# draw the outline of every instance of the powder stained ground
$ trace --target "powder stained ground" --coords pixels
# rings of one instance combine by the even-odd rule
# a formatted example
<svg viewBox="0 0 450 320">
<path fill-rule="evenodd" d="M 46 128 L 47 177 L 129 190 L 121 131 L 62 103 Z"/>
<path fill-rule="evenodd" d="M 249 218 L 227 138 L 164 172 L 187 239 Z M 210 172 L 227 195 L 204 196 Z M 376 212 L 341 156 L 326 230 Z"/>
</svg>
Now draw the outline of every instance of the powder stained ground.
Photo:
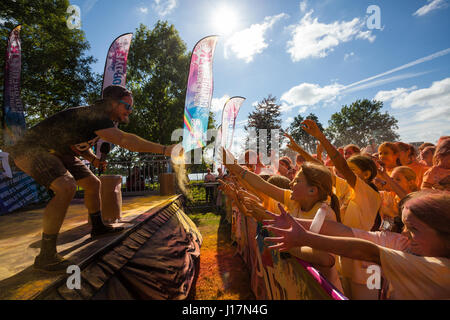
<svg viewBox="0 0 450 320">
<path fill-rule="evenodd" d="M 189 215 L 200 231 L 203 237 L 203 244 L 201 248 L 200 263 L 200 269 L 198 278 L 193 296 L 194 300 L 254 300 L 255 298 L 250 288 L 250 277 L 249 270 L 240 256 L 236 253 L 236 249 L 233 245 L 230 237 L 231 225 L 222 219 L 220 215 L 210 212 L 206 213 L 194 213 Z"/>
</svg>

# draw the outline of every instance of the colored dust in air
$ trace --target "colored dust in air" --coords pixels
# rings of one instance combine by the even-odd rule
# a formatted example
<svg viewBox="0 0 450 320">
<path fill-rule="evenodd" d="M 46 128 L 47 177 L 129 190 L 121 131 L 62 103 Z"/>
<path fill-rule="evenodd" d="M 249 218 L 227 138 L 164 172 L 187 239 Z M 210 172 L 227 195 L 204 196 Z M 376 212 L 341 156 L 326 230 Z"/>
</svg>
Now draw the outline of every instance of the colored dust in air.
<svg viewBox="0 0 450 320">
<path fill-rule="evenodd" d="M 172 164 L 175 172 L 176 182 L 177 185 L 180 190 L 189 200 L 193 200 L 192 194 L 190 190 L 187 186 L 188 186 L 188 178 L 185 163 L 185 154 L 181 154 L 177 156 L 172 156 Z"/>
<path fill-rule="evenodd" d="M 236 249 L 232 244 L 230 236 L 231 230 L 231 226 L 218 215 L 210 212 L 205 214 L 199 213 L 188 215 L 196 224 L 203 237 L 203 243 L 201 249 L 199 274 L 195 289 L 195 300 L 250 300 L 255 299 L 250 287 L 250 274 L 244 262 L 239 255 L 235 255 Z"/>
</svg>

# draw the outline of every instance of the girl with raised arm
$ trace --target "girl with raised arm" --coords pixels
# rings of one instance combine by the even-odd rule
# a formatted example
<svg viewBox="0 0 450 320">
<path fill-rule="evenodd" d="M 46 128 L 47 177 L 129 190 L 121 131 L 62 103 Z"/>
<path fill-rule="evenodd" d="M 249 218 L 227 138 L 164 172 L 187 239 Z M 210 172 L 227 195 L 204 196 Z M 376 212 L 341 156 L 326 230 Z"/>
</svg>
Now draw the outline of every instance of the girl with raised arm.
<svg viewBox="0 0 450 320">
<path fill-rule="evenodd" d="M 409 195 L 400 203 L 402 218 L 405 227 L 402 234 L 387 232 L 370 232 L 349 228 L 341 224 L 325 221 L 319 235 L 304 229 L 309 227 L 309 221 L 299 221 L 294 219 L 283 210 L 281 215 L 272 215 L 272 221 L 268 221 L 265 227 L 276 236 L 264 240 L 269 243 L 276 243 L 268 248 L 285 251 L 298 246 L 306 246 L 333 253 L 349 258 L 367 261 L 373 264 L 381 265 L 383 274 L 390 284 L 387 293 L 387 299 L 450 299 L 450 192 L 421 191 Z"/>
<path fill-rule="evenodd" d="M 373 228 L 377 218 L 381 203 L 381 197 L 372 181 L 377 174 L 377 168 L 373 160 L 367 157 L 359 155 L 353 156 L 347 160 L 342 156 L 328 140 L 314 121 L 309 119 L 302 122 L 303 128 L 305 131 L 314 137 L 321 143 L 337 169 L 347 182 L 352 191 L 348 205 L 342 218 L 342 223 L 347 226 L 368 231 L 377 228 Z M 340 261 L 341 274 L 344 278 L 343 285 L 346 290 L 346 294 L 355 299 L 377 299 L 377 292 L 369 290 L 366 285 L 367 279 L 369 275 L 366 271 L 368 266 L 365 262 L 342 258 Z"/>
</svg>

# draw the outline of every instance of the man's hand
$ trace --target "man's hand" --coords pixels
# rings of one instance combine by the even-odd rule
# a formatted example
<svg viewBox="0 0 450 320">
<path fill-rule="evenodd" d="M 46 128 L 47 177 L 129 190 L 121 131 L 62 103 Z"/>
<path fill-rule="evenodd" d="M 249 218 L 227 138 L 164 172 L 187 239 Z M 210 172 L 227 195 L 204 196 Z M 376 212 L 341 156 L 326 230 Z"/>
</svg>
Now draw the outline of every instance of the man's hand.
<svg viewBox="0 0 450 320">
<path fill-rule="evenodd" d="M 94 166 L 94 167 L 98 169 L 102 168 L 103 171 L 105 171 L 107 166 L 107 161 L 101 161 L 100 159 L 96 158 L 90 163 Z"/>
<path fill-rule="evenodd" d="M 165 149 L 164 155 L 170 157 L 178 157 L 184 154 L 184 149 L 181 147 L 179 147 L 179 150 L 174 149 L 178 146 L 178 144 L 174 144 L 172 145 L 166 146 Z M 172 153 L 176 152 L 175 153 L 175 154 Z M 177 153 L 179 154 L 176 154 Z"/>
</svg>

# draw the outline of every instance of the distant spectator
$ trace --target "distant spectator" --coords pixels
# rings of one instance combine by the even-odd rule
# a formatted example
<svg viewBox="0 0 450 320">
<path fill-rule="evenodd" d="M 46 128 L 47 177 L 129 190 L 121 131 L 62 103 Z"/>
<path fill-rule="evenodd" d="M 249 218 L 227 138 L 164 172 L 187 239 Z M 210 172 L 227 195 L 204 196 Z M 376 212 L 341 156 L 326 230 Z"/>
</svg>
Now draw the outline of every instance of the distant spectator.
<svg viewBox="0 0 450 320">
<path fill-rule="evenodd" d="M 208 203 L 212 202 L 214 195 L 214 186 L 205 186 L 206 194 L 206 202 Z M 207 170 L 207 174 L 205 175 L 204 182 L 207 183 L 215 182 L 216 178 L 211 172 L 211 169 L 208 168 Z"/>
<path fill-rule="evenodd" d="M 350 144 L 344 147 L 344 155 L 345 159 L 348 159 L 354 155 L 358 155 L 361 152 L 359 147 L 353 144 Z"/>
<path fill-rule="evenodd" d="M 420 156 L 420 163 L 429 167 L 432 167 L 433 165 L 433 158 L 436 148 L 435 146 L 427 146 L 421 151 Z"/>
</svg>

